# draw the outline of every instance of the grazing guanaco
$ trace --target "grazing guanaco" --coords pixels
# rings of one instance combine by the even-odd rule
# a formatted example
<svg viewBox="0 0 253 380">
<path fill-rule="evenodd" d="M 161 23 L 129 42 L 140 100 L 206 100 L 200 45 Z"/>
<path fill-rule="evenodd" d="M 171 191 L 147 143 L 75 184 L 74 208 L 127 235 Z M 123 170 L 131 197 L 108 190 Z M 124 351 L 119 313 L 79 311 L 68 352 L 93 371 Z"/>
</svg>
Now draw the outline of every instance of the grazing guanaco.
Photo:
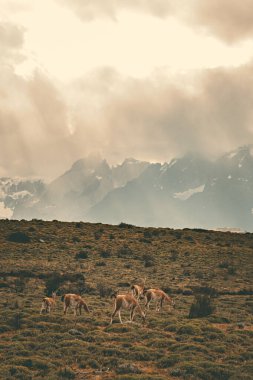
<svg viewBox="0 0 253 380">
<path fill-rule="evenodd" d="M 50 313 L 52 308 L 54 308 L 54 307 L 56 303 L 56 292 L 53 292 L 52 295 L 52 297 L 44 297 L 42 303 L 41 309 L 40 312 L 41 315 L 44 310 L 46 313 Z"/>
<path fill-rule="evenodd" d="M 146 315 L 145 314 L 142 310 L 138 302 L 134 296 L 132 294 L 128 293 L 123 295 L 115 293 L 111 296 L 111 298 L 115 298 L 114 309 L 111 318 L 110 324 L 112 324 L 113 319 L 117 312 L 119 317 L 120 323 L 123 323 L 121 317 L 121 309 L 129 309 L 130 311 L 130 322 L 133 322 L 134 315 L 137 310 L 138 312 L 142 318 L 144 324 Z"/>
<path fill-rule="evenodd" d="M 156 310 L 159 311 L 162 309 L 163 303 L 165 300 L 169 302 L 171 305 L 171 306 L 175 307 L 175 303 L 174 300 L 163 291 L 159 289 L 149 289 L 143 291 L 143 296 L 144 296 L 146 301 L 145 304 L 145 308 L 146 306 L 149 310 L 150 303 L 152 300 L 156 301 Z"/>
<path fill-rule="evenodd" d="M 64 315 L 66 315 L 67 309 L 70 307 L 74 309 L 74 315 L 77 316 L 77 312 L 79 309 L 79 314 L 81 315 L 82 306 L 87 313 L 90 313 L 88 306 L 81 296 L 76 294 L 66 294 L 63 296 L 64 304 Z"/>
<path fill-rule="evenodd" d="M 143 292 L 145 288 L 146 277 L 141 285 L 139 285 L 135 284 L 131 286 L 131 288 L 133 296 L 135 296 L 138 301 L 139 301 L 140 298 L 143 294 Z"/>
</svg>

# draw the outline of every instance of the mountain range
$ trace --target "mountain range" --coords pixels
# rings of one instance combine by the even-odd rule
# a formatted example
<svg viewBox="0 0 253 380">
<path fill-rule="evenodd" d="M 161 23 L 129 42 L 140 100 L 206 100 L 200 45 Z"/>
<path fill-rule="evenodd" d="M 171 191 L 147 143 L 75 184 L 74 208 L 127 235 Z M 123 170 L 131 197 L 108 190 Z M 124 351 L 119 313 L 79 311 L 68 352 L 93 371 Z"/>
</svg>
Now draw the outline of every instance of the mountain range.
<svg viewBox="0 0 253 380">
<path fill-rule="evenodd" d="M 64 174 L 48 184 L 40 180 L 22 180 L 7 178 L 0 178 L 0 217 L 5 217 L 17 219 L 40 219 L 51 220 L 55 219 L 69 221 L 85 221 L 117 224 L 121 222 L 143 226 L 183 228 L 203 228 L 212 229 L 218 227 L 235 227 L 247 231 L 253 231 L 253 148 L 251 144 L 239 148 L 222 156 L 214 161 L 209 160 L 194 154 L 188 154 L 180 158 L 174 159 L 167 163 L 151 163 L 128 158 L 121 165 L 111 166 L 106 161 L 95 155 L 78 160 Z"/>
</svg>

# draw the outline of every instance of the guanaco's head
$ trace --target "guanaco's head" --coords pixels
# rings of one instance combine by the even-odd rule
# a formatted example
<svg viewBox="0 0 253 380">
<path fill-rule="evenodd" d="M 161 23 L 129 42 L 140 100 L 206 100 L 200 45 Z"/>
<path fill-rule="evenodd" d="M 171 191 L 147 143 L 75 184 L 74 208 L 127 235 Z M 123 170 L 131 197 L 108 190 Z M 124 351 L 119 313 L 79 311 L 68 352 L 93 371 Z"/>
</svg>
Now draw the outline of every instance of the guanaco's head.
<svg viewBox="0 0 253 380">
<path fill-rule="evenodd" d="M 110 298 L 115 299 L 116 299 L 117 296 L 119 292 L 119 290 L 116 291 L 111 294 Z"/>
<path fill-rule="evenodd" d="M 148 290 L 149 289 L 144 288 L 140 296 L 140 299 L 144 299 L 146 294 Z"/>
<path fill-rule="evenodd" d="M 83 306 L 83 308 L 87 313 L 91 313 L 91 312 L 87 304 L 82 300 L 80 303 L 81 309 Z"/>
</svg>

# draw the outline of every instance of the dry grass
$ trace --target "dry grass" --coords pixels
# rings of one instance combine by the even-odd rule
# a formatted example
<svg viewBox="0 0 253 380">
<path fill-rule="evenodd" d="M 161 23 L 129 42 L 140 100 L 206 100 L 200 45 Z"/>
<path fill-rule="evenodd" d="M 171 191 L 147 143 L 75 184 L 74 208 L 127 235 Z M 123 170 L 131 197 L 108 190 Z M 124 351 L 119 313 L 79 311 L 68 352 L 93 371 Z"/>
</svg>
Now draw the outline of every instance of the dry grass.
<svg viewBox="0 0 253 380">
<path fill-rule="evenodd" d="M 253 234 L 241 235 L 199 230 L 144 229 L 122 224 L 117 226 L 83 223 L 70 223 L 35 221 L 7 221 L 0 221 L 0 253 L 1 257 L 0 274 L 0 318 L 1 378 L 6 379 L 119 379 L 233 379 L 251 379 L 253 374 L 252 326 L 253 322 L 252 278 L 253 268 Z M 131 284 L 147 277 L 147 287 L 160 287 L 176 299 L 176 308 L 171 310 L 167 304 L 161 313 L 156 312 L 153 305 L 147 315 L 147 324 L 143 327 L 137 315 L 134 324 L 125 323 L 121 326 L 117 320 L 109 327 L 112 302 L 109 295 L 118 288 L 122 292 L 128 292 Z M 81 291 L 92 311 L 91 315 L 84 314 L 74 319 L 72 312 L 63 317 L 63 306 L 59 297 L 55 310 L 49 315 L 39 315 L 42 297 L 54 286 L 54 277 L 57 281 L 58 293 Z M 193 292 L 200 287 L 215 288 L 217 295 L 212 301 L 216 312 L 204 318 L 189 319 L 189 309 L 194 300 Z M 8 237 L 15 232 L 26 234 L 30 238 L 23 243 L 9 241 Z M 122 314 L 124 322 L 129 318 L 129 313 Z"/>
</svg>

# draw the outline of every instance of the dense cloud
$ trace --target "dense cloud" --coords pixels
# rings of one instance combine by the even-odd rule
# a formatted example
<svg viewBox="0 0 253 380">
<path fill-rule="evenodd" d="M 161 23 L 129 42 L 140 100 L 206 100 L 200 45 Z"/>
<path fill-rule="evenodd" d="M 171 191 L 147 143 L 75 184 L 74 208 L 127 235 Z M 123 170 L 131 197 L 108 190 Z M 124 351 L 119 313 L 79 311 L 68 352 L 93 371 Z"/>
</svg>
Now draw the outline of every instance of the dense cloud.
<svg viewBox="0 0 253 380">
<path fill-rule="evenodd" d="M 124 79 L 107 70 L 98 73 L 96 78 L 80 81 L 73 90 L 79 92 L 78 99 L 82 99 L 82 103 L 78 104 L 77 110 L 83 109 L 83 113 L 74 114 L 78 120 L 75 124 L 74 136 L 85 136 L 83 125 L 92 125 L 97 137 L 94 141 L 106 156 L 119 159 L 131 155 L 141 159 L 165 160 L 188 151 L 194 151 L 214 157 L 225 151 L 253 141 L 253 113 L 251 105 L 253 100 L 253 75 L 252 64 L 244 67 L 231 69 L 216 69 L 195 73 L 192 79 L 178 78 L 178 83 L 161 74 L 145 80 L 129 79 Z"/>
<path fill-rule="evenodd" d="M 31 79 L 27 80 L 21 78 L 15 75 L 11 69 L 6 69 L 0 73 L 0 139 L 1 143 L 0 156 L 0 175 L 42 175 L 46 176 L 50 174 L 53 165 L 55 171 L 62 169 L 62 163 L 66 164 L 66 160 L 71 151 L 71 145 L 67 139 L 69 134 L 67 126 L 67 113 L 65 105 L 61 98 L 59 91 L 55 87 L 46 77 L 39 73 L 35 73 Z M 64 153 L 63 157 L 58 155 Z"/>
<path fill-rule="evenodd" d="M 72 0 L 71 2 L 67 0 L 56 0 L 61 4 L 65 5 L 74 11 L 78 17 L 85 21 L 89 21 L 99 17 L 108 17 L 116 20 L 119 12 L 125 10 L 144 12 L 148 13 L 156 17 L 163 18 L 174 16 L 194 27 L 201 28 L 209 33 L 213 34 L 229 43 L 238 41 L 246 38 L 253 37 L 253 0 L 245 0 L 241 1 L 235 0 L 179 0 L 177 1 L 167 0 Z"/>
<path fill-rule="evenodd" d="M 20 27 L 8 22 L 0 22 L 0 65 L 11 65 L 15 63 L 23 60 L 24 58 L 20 50 L 22 47 L 24 39 L 24 28 Z"/>
<path fill-rule="evenodd" d="M 54 164 L 56 169 L 59 168 L 57 154 L 65 148 L 66 152 L 70 152 L 71 148 L 66 138 L 69 133 L 67 125 L 67 111 L 64 103 L 56 86 L 44 75 L 36 71 L 30 79 L 25 79 L 15 74 L 15 65 L 26 58 L 22 52 L 24 37 L 24 28 L 18 27 L 10 23 L 5 22 L 0 24 L 0 143 L 0 176 L 17 175 L 33 175 L 40 174 L 47 175 L 47 166 Z"/>
<path fill-rule="evenodd" d="M 192 18 L 194 23 L 199 24 L 217 36 L 229 43 L 239 41 L 246 38 L 253 38 L 253 0 L 245 0 L 241 1 L 235 0 L 197 0 L 194 1 Z"/>
<path fill-rule="evenodd" d="M 37 72 L 30 80 L 22 79 L 11 73 L 0 76 L 1 92 L 5 94 L 0 99 L 0 137 L 1 141 L 0 160 L 2 167 L 1 174 L 35 174 L 47 176 L 57 175 L 75 160 L 89 153 L 98 151 L 104 156 L 115 162 L 130 156 L 145 160 L 163 161 L 190 151 L 214 157 L 225 151 L 253 141 L 253 75 L 252 64 L 241 68 L 227 69 L 215 69 L 197 73 L 190 79 L 178 78 L 179 82 L 173 81 L 162 73 L 144 80 L 122 77 L 113 70 L 107 68 L 94 73 L 61 90 L 52 84 L 49 79 Z"/>
<path fill-rule="evenodd" d="M 31 79 L 24 79 L 15 75 L 12 70 L 6 70 L 0 74 L 0 139 L 1 143 L 0 158 L 0 175 L 41 175 L 47 177 L 53 177 L 66 170 L 75 160 L 92 152 L 98 152 L 112 162 L 118 162 L 130 156 L 145 160 L 164 161 L 191 151 L 214 157 L 226 151 L 253 141 L 253 65 L 250 64 L 239 68 L 206 70 L 195 73 L 190 77 L 177 77 L 173 79 L 162 72 L 145 79 L 136 79 L 122 76 L 112 69 L 107 68 L 91 73 L 66 87 L 59 87 L 43 74 L 36 72 Z"/>
</svg>

